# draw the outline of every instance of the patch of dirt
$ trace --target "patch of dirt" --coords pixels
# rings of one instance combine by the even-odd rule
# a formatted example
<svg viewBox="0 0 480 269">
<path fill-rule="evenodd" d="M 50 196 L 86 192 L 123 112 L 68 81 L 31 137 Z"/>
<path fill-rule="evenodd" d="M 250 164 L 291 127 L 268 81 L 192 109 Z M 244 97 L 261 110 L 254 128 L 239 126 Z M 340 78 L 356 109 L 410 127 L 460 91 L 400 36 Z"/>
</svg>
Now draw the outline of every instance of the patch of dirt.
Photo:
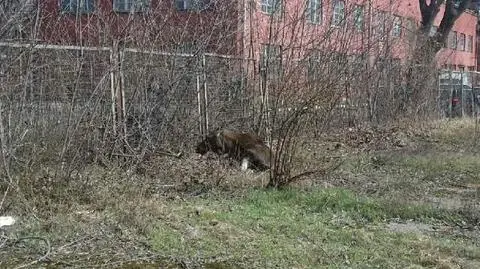
<svg viewBox="0 0 480 269">
<path fill-rule="evenodd" d="M 330 133 L 322 137 L 328 141 L 334 141 L 351 148 L 362 150 L 362 151 L 396 149 L 396 148 L 415 147 L 415 140 L 412 138 L 418 135 L 411 131 L 407 130 L 401 130 L 397 127 L 381 127 L 361 126 L 363 127 L 351 128 L 340 132 Z"/>
<path fill-rule="evenodd" d="M 415 222 L 411 221 L 406 221 L 408 222 L 389 222 L 386 227 L 388 231 L 401 233 L 405 233 L 424 234 L 435 231 L 433 226 L 428 224 Z"/>
<path fill-rule="evenodd" d="M 398 233 L 407 233 L 419 235 L 436 236 L 442 235 L 447 236 L 451 236 L 461 238 L 465 238 L 469 239 L 480 240 L 480 226 L 469 226 L 464 223 L 450 224 L 440 223 L 432 224 L 428 224 L 411 220 L 403 221 L 396 219 L 386 224 L 386 230 L 391 232 Z"/>
</svg>

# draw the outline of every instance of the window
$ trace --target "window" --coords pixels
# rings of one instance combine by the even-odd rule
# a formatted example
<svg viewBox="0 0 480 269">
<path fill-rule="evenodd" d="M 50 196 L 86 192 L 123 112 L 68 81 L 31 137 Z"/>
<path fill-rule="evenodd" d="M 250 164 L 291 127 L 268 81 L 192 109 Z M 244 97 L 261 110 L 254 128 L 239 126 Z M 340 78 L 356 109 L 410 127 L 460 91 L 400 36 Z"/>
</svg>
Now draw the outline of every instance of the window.
<svg viewBox="0 0 480 269">
<path fill-rule="evenodd" d="M 472 52 L 473 44 L 473 36 L 471 36 L 469 35 L 466 40 L 466 51 L 468 52 Z"/>
<path fill-rule="evenodd" d="M 319 68 L 324 59 L 323 54 L 322 52 L 318 51 L 311 51 L 311 52 L 308 58 L 307 75 L 307 79 L 311 81 L 312 82 L 314 82 L 319 76 L 318 71 L 319 73 L 320 68 Z"/>
<path fill-rule="evenodd" d="M 404 36 L 406 37 L 407 41 L 410 46 L 413 46 L 416 38 L 417 25 L 414 19 L 412 18 L 406 18 L 405 21 L 405 29 L 404 27 L 405 32 Z"/>
<path fill-rule="evenodd" d="M 401 36 L 402 28 L 402 21 L 401 17 L 395 15 L 394 18 L 393 23 L 392 36 L 396 37 L 400 37 Z"/>
<path fill-rule="evenodd" d="M 353 21 L 355 29 L 359 31 L 363 31 L 364 25 L 364 7 L 360 5 L 356 5 L 354 9 L 353 14 L 354 21 Z"/>
<path fill-rule="evenodd" d="M 438 30 L 438 27 L 436 26 L 431 25 L 433 26 L 430 28 L 429 36 L 433 37 L 434 36 L 435 36 Z"/>
<path fill-rule="evenodd" d="M 306 12 L 307 20 L 312 23 L 320 24 L 322 21 L 322 4 L 321 0 L 307 0 L 307 10 Z"/>
<path fill-rule="evenodd" d="M 449 46 L 447 46 L 451 49 L 456 49 L 457 47 L 457 32 L 455 31 L 451 31 L 448 36 L 448 42 Z"/>
<path fill-rule="evenodd" d="M 149 0 L 113 0 L 113 5 L 114 11 L 119 12 L 140 12 L 145 11 L 148 9 L 149 5 Z"/>
<path fill-rule="evenodd" d="M 460 33 L 458 36 L 458 40 L 457 49 L 461 51 L 465 51 L 466 35 L 464 33 Z"/>
<path fill-rule="evenodd" d="M 91 13 L 94 11 L 94 0 L 62 0 L 61 3 L 61 8 L 62 12 L 71 13 L 80 13 L 84 14 Z"/>
<path fill-rule="evenodd" d="M 201 10 L 206 10 L 212 7 L 211 1 L 209 0 L 175 0 L 175 5 L 176 9 L 181 11 L 194 10 L 198 10 L 203 11 Z"/>
<path fill-rule="evenodd" d="M 373 30 L 377 38 L 382 39 L 386 38 L 385 37 L 385 28 L 386 12 L 382 11 L 377 11 L 374 15 L 374 28 Z"/>
<path fill-rule="evenodd" d="M 260 64 L 261 72 L 269 77 L 279 77 L 281 74 L 282 57 L 282 53 L 281 46 L 275 45 L 264 45 L 262 53 L 261 58 Z"/>
<path fill-rule="evenodd" d="M 174 46 L 175 53 L 184 53 L 195 54 L 199 49 L 197 42 L 181 42 L 183 43 L 176 44 L 175 48 Z"/>
<path fill-rule="evenodd" d="M 280 9 L 281 11 L 281 0 L 261 0 L 261 11 L 268 14 L 272 14 L 277 13 Z"/>
<path fill-rule="evenodd" d="M 335 1 L 335 2 L 333 10 L 332 25 L 337 26 L 343 25 L 345 18 L 345 2 L 340 0 Z"/>
</svg>

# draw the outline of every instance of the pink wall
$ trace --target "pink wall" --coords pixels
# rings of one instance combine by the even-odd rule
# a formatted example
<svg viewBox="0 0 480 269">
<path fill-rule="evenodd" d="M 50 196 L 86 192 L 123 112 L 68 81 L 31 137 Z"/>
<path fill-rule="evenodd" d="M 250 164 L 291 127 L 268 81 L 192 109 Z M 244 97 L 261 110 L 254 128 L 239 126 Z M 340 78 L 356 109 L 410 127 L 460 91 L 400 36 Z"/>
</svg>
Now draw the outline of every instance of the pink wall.
<svg viewBox="0 0 480 269">
<path fill-rule="evenodd" d="M 477 40 L 476 33 L 477 18 L 472 12 L 467 12 L 458 18 L 452 30 L 457 32 L 458 34 L 462 33 L 466 35 L 467 37 L 471 36 L 473 40 L 472 48 L 471 52 L 455 50 L 448 48 L 444 48 L 437 56 L 438 61 L 440 65 L 455 65 L 457 70 L 459 66 L 470 67 L 476 67 L 477 64 L 476 59 L 476 38 Z M 444 11 L 443 7 L 435 21 L 435 25 L 439 25 Z"/>
<path fill-rule="evenodd" d="M 247 25 L 243 36 L 246 40 L 243 53 L 258 58 L 262 47 L 269 43 L 281 45 L 284 52 L 292 49 L 298 51 L 297 56 L 307 53 L 308 48 L 313 46 L 327 50 L 335 50 L 350 54 L 366 53 L 373 57 L 383 54 L 383 51 L 391 51 L 390 57 L 405 60 L 413 48 L 409 40 L 414 33 L 415 29 L 409 30 L 407 26 L 407 19 L 413 19 L 417 28 L 421 19 L 418 0 L 404 0 L 400 1 L 384 0 L 378 0 L 368 1 L 364 0 L 346 1 L 346 12 L 347 20 L 346 27 L 340 28 L 331 26 L 332 13 L 334 0 L 323 0 L 323 10 L 322 23 L 314 24 L 307 22 L 303 10 L 304 0 L 290 1 L 285 1 L 285 15 L 279 22 L 273 24 L 273 32 L 271 23 L 272 16 L 261 12 L 261 1 L 257 0 L 255 11 L 246 16 Z M 473 52 L 467 52 L 444 48 L 438 55 L 438 65 L 462 65 L 466 67 L 476 66 L 475 48 L 476 38 L 476 28 L 477 20 L 474 14 L 466 11 L 457 21 L 453 30 L 473 37 Z M 391 30 L 393 26 L 392 15 L 399 15 L 402 19 L 402 30 L 400 38 L 391 36 L 381 41 L 375 34 L 376 28 L 374 20 L 379 11 L 385 11 L 391 15 L 386 23 L 386 29 Z M 362 33 L 352 29 L 352 11 L 355 4 L 364 5 L 364 15 L 365 29 Z M 443 7 L 434 24 L 439 25 L 443 11 Z"/>
<path fill-rule="evenodd" d="M 405 60 L 412 48 L 408 41 L 411 36 L 406 26 L 406 18 L 412 18 L 419 26 L 420 16 L 418 0 L 359 0 L 347 1 L 346 8 L 347 22 L 346 27 L 331 27 L 332 12 L 334 0 L 322 0 L 322 21 L 319 25 L 306 22 L 304 11 L 304 0 L 282 0 L 286 4 L 284 17 L 273 25 L 276 30 L 270 31 L 272 16 L 266 14 L 261 11 L 261 0 L 249 1 L 245 0 L 227 1 L 219 1 L 218 8 L 211 11 L 195 12 L 175 11 L 172 1 L 152 0 L 150 11 L 130 16 L 113 12 L 112 7 L 112 0 L 97 0 L 95 13 L 88 15 L 77 16 L 59 13 L 59 0 L 43 0 L 42 25 L 39 38 L 46 42 L 59 44 L 110 45 L 113 40 L 121 40 L 136 45 L 166 46 L 191 42 L 197 40 L 206 41 L 208 50 L 220 53 L 226 53 L 258 59 L 263 45 L 268 43 L 281 44 L 286 52 L 285 58 L 302 57 L 312 47 L 320 48 L 327 51 L 334 50 L 351 54 L 366 53 L 374 58 L 378 55 L 390 53 L 390 57 Z M 437 56 L 439 65 L 476 66 L 476 17 L 469 13 L 464 13 L 455 24 L 454 31 L 472 36 L 474 41 L 472 53 L 444 48 Z M 400 37 L 389 37 L 380 41 L 375 34 L 377 29 L 372 23 L 373 19 L 379 10 L 402 17 L 402 32 Z M 352 9 L 355 4 L 364 5 L 364 31 L 358 32 L 351 26 Z M 387 30 L 391 30 L 393 24 L 390 20 L 386 25 Z M 443 12 L 443 8 L 436 20 L 438 26 Z"/>
</svg>

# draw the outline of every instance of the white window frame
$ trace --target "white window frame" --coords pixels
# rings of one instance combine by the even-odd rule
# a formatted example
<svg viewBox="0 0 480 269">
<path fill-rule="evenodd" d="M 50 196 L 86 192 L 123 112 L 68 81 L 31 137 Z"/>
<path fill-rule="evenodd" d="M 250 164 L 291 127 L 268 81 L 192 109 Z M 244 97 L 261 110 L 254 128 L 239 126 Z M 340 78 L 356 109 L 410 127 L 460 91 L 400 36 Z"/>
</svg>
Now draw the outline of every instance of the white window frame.
<svg viewBox="0 0 480 269">
<path fill-rule="evenodd" d="M 363 31 L 364 29 L 364 10 L 365 10 L 363 5 L 355 5 L 353 13 L 353 24 L 354 26 L 357 31 Z"/>
<path fill-rule="evenodd" d="M 323 20 L 322 19 L 323 14 L 322 9 L 323 5 L 322 4 L 322 0 L 307 0 L 306 6 L 307 6 L 306 14 L 307 18 L 307 21 L 314 24 L 321 24 Z"/>
<path fill-rule="evenodd" d="M 122 13 L 139 12 L 143 12 L 147 11 L 150 5 L 150 0 L 113 0 L 113 10 L 116 12 Z"/>
<path fill-rule="evenodd" d="M 466 51 L 468 52 L 472 52 L 473 50 L 473 37 L 472 35 L 468 35 L 466 38 Z"/>
<path fill-rule="evenodd" d="M 451 49 L 456 50 L 457 48 L 457 37 L 458 35 L 456 31 L 450 31 L 449 35 L 448 36 L 448 48 Z"/>
<path fill-rule="evenodd" d="M 457 38 L 458 38 L 457 45 L 457 49 L 461 51 L 466 51 L 466 34 L 462 33 L 458 33 Z"/>
<path fill-rule="evenodd" d="M 211 6 L 211 0 L 175 0 L 175 7 L 177 10 L 184 11 L 201 11 L 209 9 Z"/>
<path fill-rule="evenodd" d="M 332 20 L 331 25 L 334 26 L 343 26 L 345 22 L 345 1 L 341 0 L 336 0 L 334 3 L 332 15 Z"/>
<path fill-rule="evenodd" d="M 400 16 L 396 15 L 393 16 L 393 21 L 392 36 L 395 37 L 401 37 L 402 33 L 402 19 Z"/>
<path fill-rule="evenodd" d="M 72 13 L 89 14 L 94 12 L 95 8 L 95 0 L 61 0 L 60 3 L 61 12 L 64 13 Z M 91 1 L 92 6 L 91 9 L 87 9 L 87 3 Z M 69 8 L 65 9 L 64 10 L 64 6 L 66 6 Z M 76 1 L 76 5 L 74 4 Z M 67 2 L 69 3 L 64 3 Z"/>
<path fill-rule="evenodd" d="M 277 13 L 281 10 L 282 6 L 282 0 L 261 0 L 261 11 L 264 13 L 271 15 Z"/>
</svg>

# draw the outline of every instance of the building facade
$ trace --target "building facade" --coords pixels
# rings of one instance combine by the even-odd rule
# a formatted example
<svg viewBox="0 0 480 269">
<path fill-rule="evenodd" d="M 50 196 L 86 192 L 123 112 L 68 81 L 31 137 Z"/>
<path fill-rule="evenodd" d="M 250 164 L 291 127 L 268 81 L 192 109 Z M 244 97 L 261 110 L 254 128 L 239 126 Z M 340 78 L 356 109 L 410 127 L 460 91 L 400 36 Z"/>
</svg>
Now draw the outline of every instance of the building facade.
<svg viewBox="0 0 480 269">
<path fill-rule="evenodd" d="M 245 35 L 243 39 L 248 40 L 250 36 L 254 36 L 245 46 L 244 51 L 249 51 L 250 55 L 264 51 L 262 47 L 270 43 L 282 43 L 295 48 L 312 46 L 323 47 L 328 51 L 335 51 L 350 55 L 365 54 L 375 57 L 380 55 L 384 57 L 405 61 L 411 53 L 415 46 L 416 32 L 420 24 L 421 16 L 418 0 L 397 1 L 385 0 L 352 0 L 348 1 L 336 0 L 326 0 L 288 1 L 283 7 L 280 0 L 261 0 L 255 2 L 256 8 L 245 7 L 246 19 Z M 456 70 L 475 70 L 476 64 L 476 35 L 477 16 L 473 10 L 467 10 L 457 20 L 449 36 L 448 43 L 437 55 L 438 66 Z M 440 23 L 444 12 L 443 5 L 430 32 L 434 34 Z M 272 23 L 278 23 L 278 33 L 274 33 L 272 38 Z M 322 44 L 318 41 L 318 37 L 323 37 Z M 282 19 L 275 20 L 275 16 Z"/>
<path fill-rule="evenodd" d="M 348 55 L 368 55 L 371 61 L 377 58 L 390 58 L 400 61 L 407 61 L 415 42 L 415 33 L 421 18 L 418 0 L 393 1 L 389 0 L 301 0 L 293 1 L 271 0 L 236 0 L 230 1 L 198 0 L 45 0 L 41 2 L 41 22 L 38 37 L 42 42 L 60 44 L 95 46 L 110 46 L 113 42 L 118 41 L 134 46 L 191 51 L 196 49 L 258 60 L 269 51 L 275 51 L 282 57 L 292 57 L 303 58 L 310 50 L 333 51 Z M 477 65 L 477 15 L 472 11 L 468 10 L 459 17 L 448 39 L 448 43 L 437 55 L 438 66 L 455 70 L 475 70 Z M 435 21 L 432 34 L 436 31 L 444 11 L 443 6 Z"/>
<path fill-rule="evenodd" d="M 187 50 L 198 45 L 209 51 L 216 51 L 227 54 L 233 54 L 234 39 L 227 34 L 231 32 L 237 32 L 239 21 L 238 9 L 233 2 L 222 4 L 220 8 L 209 1 L 197 0 L 174 1 L 154 0 L 42 0 L 40 10 L 41 25 L 38 36 L 42 42 L 65 45 L 104 46 L 110 46 L 115 42 L 121 42 L 129 46 L 136 47 L 155 48 L 160 50 L 179 49 Z"/>
</svg>

